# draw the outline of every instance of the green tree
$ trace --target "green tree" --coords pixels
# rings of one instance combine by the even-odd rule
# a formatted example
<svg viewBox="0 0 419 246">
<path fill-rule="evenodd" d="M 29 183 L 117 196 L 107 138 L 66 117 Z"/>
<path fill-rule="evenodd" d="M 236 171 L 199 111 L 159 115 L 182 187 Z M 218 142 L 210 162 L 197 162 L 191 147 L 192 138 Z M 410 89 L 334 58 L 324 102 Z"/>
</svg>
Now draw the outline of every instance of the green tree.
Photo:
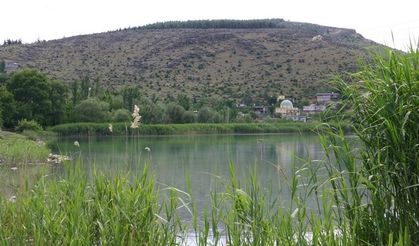
<svg viewBox="0 0 419 246">
<path fill-rule="evenodd" d="M 93 82 L 94 82 L 94 85 L 92 89 L 91 87 L 91 91 L 90 96 L 99 97 L 101 94 L 100 80 L 99 77 L 96 77 Z"/>
<path fill-rule="evenodd" d="M 16 113 L 16 103 L 12 94 L 4 87 L 0 87 L 0 110 L 2 111 L 1 116 L 3 122 L 3 126 L 7 128 L 11 128 L 15 126 L 17 124 Z"/>
<path fill-rule="evenodd" d="M 86 76 L 81 80 L 80 87 L 80 96 L 81 100 L 83 100 L 87 99 L 90 95 L 91 89 L 90 80 L 88 76 Z"/>
<path fill-rule="evenodd" d="M 0 103 L 0 132 L 3 126 L 2 112 L 2 108 Z"/>
<path fill-rule="evenodd" d="M 80 93 L 80 90 L 78 81 L 74 81 L 71 85 L 71 97 L 73 109 L 80 101 L 81 95 Z"/>
<path fill-rule="evenodd" d="M 199 110 L 197 118 L 198 122 L 203 123 L 218 123 L 222 121 L 222 118 L 219 113 L 212 109 L 208 107 L 204 107 Z"/>
<path fill-rule="evenodd" d="M 65 107 L 67 99 L 66 94 L 67 96 L 67 88 L 64 84 L 59 81 L 55 80 L 54 80 L 50 82 L 50 90 L 49 97 L 53 106 L 51 109 L 49 122 L 47 122 L 51 125 L 55 125 L 61 123 L 62 123 L 63 117 L 65 113 Z"/>
<path fill-rule="evenodd" d="M 73 116 L 75 121 L 82 122 L 103 122 L 107 120 L 108 119 L 109 105 L 108 103 L 98 100 L 100 99 L 94 98 L 88 98 L 88 99 L 81 101 L 74 109 L 74 111 Z"/>
<path fill-rule="evenodd" d="M 5 73 L 1 73 L 0 71 L 0 86 L 4 84 L 7 80 L 8 79 L 8 75 Z"/>
<path fill-rule="evenodd" d="M 167 122 L 170 123 L 183 123 L 183 116 L 185 112 L 185 109 L 181 106 L 177 104 L 173 103 L 169 103 L 166 108 L 166 112 Z"/>
<path fill-rule="evenodd" d="M 6 61 L 2 60 L 0 62 L 0 73 L 5 73 L 5 62 Z"/>
<path fill-rule="evenodd" d="M 185 111 L 183 115 L 183 117 L 182 122 L 185 123 L 192 123 L 196 122 L 197 117 L 195 113 L 192 111 Z"/>
<path fill-rule="evenodd" d="M 7 88 L 13 95 L 16 105 L 17 114 L 19 119 L 23 119 L 34 120 L 45 126 L 49 124 L 49 117 L 51 114 L 53 105 L 50 97 L 51 89 L 51 85 L 46 75 L 36 70 L 21 70 L 21 71 L 14 73 L 7 82 Z"/>
<path fill-rule="evenodd" d="M 189 97 L 188 96 L 184 94 L 179 94 L 181 95 L 178 95 L 177 99 L 177 103 L 185 109 L 185 110 L 189 110 L 190 108 L 191 101 Z"/>
<path fill-rule="evenodd" d="M 140 93 L 138 87 L 128 86 L 127 86 L 123 88 L 121 93 L 123 98 L 123 102 L 126 109 L 131 111 L 132 110 L 134 105 L 138 102 L 140 95 Z"/>
<path fill-rule="evenodd" d="M 112 95 L 111 98 L 110 106 L 111 110 L 115 110 L 124 108 L 124 103 L 122 95 Z"/>
<path fill-rule="evenodd" d="M 165 121 L 164 117 L 165 115 L 164 108 L 158 104 L 150 103 L 146 104 L 141 104 L 140 109 L 140 114 L 142 117 L 142 122 L 147 124 L 150 123 L 155 123 L 153 124 L 160 123 L 164 123 Z"/>
<path fill-rule="evenodd" d="M 124 109 L 120 108 L 122 109 L 118 109 L 113 112 L 112 113 L 112 121 L 115 122 L 127 122 L 131 121 L 131 114 L 128 110 Z"/>
</svg>

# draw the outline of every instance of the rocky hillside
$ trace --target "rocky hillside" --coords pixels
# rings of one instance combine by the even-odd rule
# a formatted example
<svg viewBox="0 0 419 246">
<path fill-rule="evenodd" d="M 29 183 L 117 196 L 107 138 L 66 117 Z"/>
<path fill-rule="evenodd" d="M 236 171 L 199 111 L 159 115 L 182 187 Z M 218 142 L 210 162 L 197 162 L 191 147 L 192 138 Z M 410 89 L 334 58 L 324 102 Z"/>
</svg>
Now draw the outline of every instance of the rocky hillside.
<svg viewBox="0 0 419 246">
<path fill-rule="evenodd" d="M 264 94 L 276 95 L 280 94 L 300 98 L 312 95 L 316 92 L 326 89 L 326 83 L 333 74 L 356 70 L 356 63 L 368 55 L 368 50 L 379 45 L 365 39 L 353 30 L 302 23 L 289 22 L 279 19 L 275 20 L 258 20 L 259 25 L 250 25 L 253 21 L 199 21 L 162 23 L 141 27 L 88 35 L 77 36 L 44 42 L 0 46 L 0 60 L 17 63 L 22 67 L 38 68 L 51 76 L 68 84 L 87 76 L 93 79 L 98 78 L 106 88 L 118 88 L 124 85 L 132 84 L 140 86 L 145 95 L 162 97 L 184 93 L 194 97 L 210 96 L 222 98 L 233 98 L 239 100 L 246 95 L 258 97 Z"/>
</svg>

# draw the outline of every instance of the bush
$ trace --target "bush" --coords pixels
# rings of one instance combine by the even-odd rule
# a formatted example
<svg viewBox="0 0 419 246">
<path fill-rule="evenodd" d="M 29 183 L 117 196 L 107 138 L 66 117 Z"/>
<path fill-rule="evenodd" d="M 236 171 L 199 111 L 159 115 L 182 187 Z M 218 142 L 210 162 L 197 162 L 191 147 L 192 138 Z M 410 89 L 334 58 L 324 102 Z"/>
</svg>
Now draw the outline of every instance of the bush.
<svg viewBox="0 0 419 246">
<path fill-rule="evenodd" d="M 183 119 L 183 116 L 185 112 L 185 109 L 181 106 L 177 104 L 171 103 L 173 104 L 169 104 L 166 109 L 167 122 L 170 123 L 182 123 Z"/>
<path fill-rule="evenodd" d="M 220 114 L 214 110 L 208 107 L 204 107 L 200 109 L 198 113 L 198 122 L 203 123 L 218 123 L 222 122 L 222 118 Z"/>
<path fill-rule="evenodd" d="M 24 119 L 20 121 L 19 120 L 18 124 L 15 129 L 18 132 L 23 132 L 24 130 L 37 131 L 41 131 L 43 130 L 40 124 L 33 120 L 28 120 Z"/>
<path fill-rule="evenodd" d="M 250 114 L 246 114 L 242 115 L 239 115 L 235 120 L 236 123 L 249 123 L 253 122 L 253 119 Z"/>
<path fill-rule="evenodd" d="M 146 124 L 153 123 L 153 124 L 160 123 L 164 123 L 164 110 L 162 106 L 150 102 L 145 104 L 140 105 L 140 114 L 142 117 L 141 122 Z"/>
<path fill-rule="evenodd" d="M 183 123 L 192 123 L 196 122 L 196 118 L 197 118 L 195 113 L 192 111 L 186 111 L 183 115 Z"/>
<path fill-rule="evenodd" d="M 111 96 L 110 105 L 110 109 L 112 110 L 116 110 L 124 108 L 124 103 L 122 95 L 117 95 L 115 96 Z"/>
<path fill-rule="evenodd" d="M 80 122 L 103 122 L 107 120 L 108 116 L 108 114 L 109 104 L 100 100 L 96 98 L 90 98 L 80 102 L 74 109 L 74 120 Z"/>
<path fill-rule="evenodd" d="M 127 122 L 131 121 L 131 115 L 129 111 L 125 109 L 118 109 L 112 113 L 112 121 L 115 122 Z"/>
</svg>

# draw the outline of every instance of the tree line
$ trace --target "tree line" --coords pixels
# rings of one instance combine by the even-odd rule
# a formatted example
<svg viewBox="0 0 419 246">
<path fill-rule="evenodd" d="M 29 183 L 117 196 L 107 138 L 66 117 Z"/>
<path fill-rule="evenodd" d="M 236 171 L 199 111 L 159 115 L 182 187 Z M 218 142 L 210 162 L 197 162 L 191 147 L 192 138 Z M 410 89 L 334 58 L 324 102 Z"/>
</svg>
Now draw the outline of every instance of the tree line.
<svg viewBox="0 0 419 246">
<path fill-rule="evenodd" d="M 199 29 L 222 28 L 242 29 L 267 28 L 279 28 L 283 26 L 284 19 L 269 19 L 247 20 L 233 20 L 223 19 L 221 20 L 200 20 L 178 21 L 173 21 L 161 22 L 150 24 L 143 26 L 137 28 L 142 29 L 163 29 L 186 28 Z"/>
<path fill-rule="evenodd" d="M 45 74 L 33 69 L 20 70 L 8 75 L 0 68 L 0 126 L 9 129 L 16 128 L 20 121 L 29 120 L 34 121 L 44 127 L 63 123 L 80 122 L 131 122 L 131 115 L 134 105 L 139 105 L 143 123 L 161 123 L 208 123 L 251 122 L 255 117 L 251 111 L 244 114 L 239 112 L 234 100 L 216 100 L 212 98 L 194 99 L 185 94 L 181 94 L 162 99 L 157 96 L 144 97 L 140 86 L 126 86 L 116 90 L 112 90 L 101 87 L 100 78 L 93 78 L 85 77 L 67 86 L 60 81 L 51 79 Z"/>
<path fill-rule="evenodd" d="M 3 46 L 12 45 L 17 45 L 22 44 L 22 40 L 20 39 L 14 40 L 10 39 L 6 39 L 5 41 L 4 39 Z"/>
</svg>

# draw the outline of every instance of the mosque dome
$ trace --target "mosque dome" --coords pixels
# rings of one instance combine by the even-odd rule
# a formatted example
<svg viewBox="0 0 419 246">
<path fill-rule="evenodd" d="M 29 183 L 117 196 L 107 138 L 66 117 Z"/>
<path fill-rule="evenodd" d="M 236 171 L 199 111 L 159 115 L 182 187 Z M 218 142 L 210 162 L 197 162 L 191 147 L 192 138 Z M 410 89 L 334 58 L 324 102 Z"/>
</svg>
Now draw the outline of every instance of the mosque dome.
<svg viewBox="0 0 419 246">
<path fill-rule="evenodd" d="M 280 104 L 280 108 L 291 109 L 293 109 L 293 105 L 291 101 L 289 100 L 283 100 Z"/>
</svg>

